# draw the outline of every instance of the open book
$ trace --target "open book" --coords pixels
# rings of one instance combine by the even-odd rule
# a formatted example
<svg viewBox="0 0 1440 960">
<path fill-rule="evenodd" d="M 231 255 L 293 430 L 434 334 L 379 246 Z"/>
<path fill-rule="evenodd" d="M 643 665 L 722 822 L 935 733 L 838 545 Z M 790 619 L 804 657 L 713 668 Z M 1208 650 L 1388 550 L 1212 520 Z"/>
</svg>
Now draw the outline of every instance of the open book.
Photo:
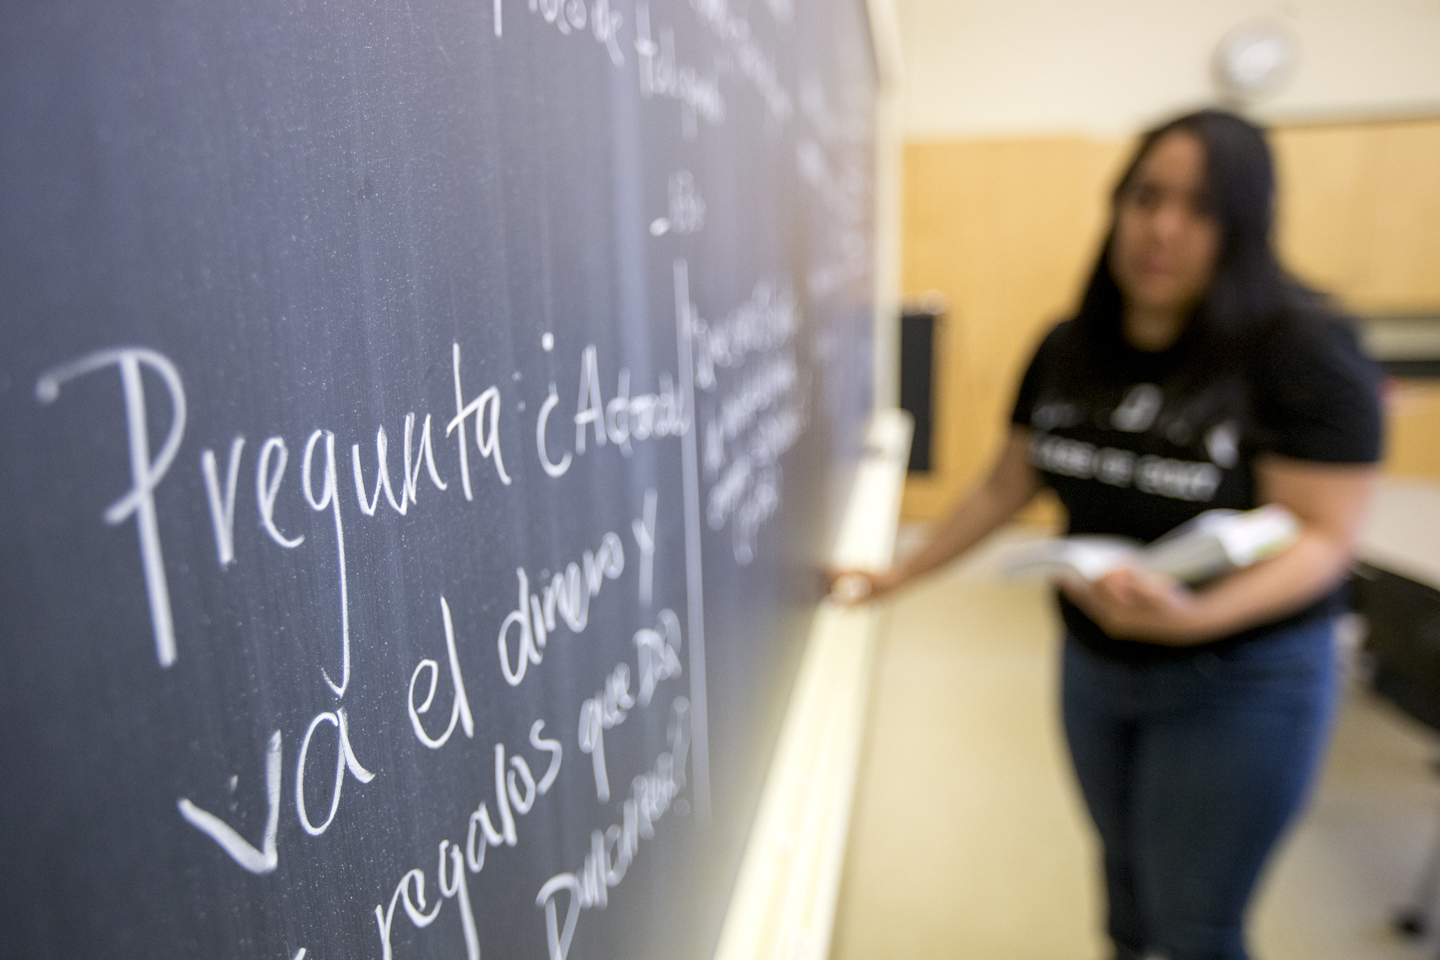
<svg viewBox="0 0 1440 960">
<path fill-rule="evenodd" d="M 1274 504 L 1247 511 L 1217 509 L 1203 513 L 1146 546 L 1128 538 L 1103 536 L 1078 536 L 1020 544 L 1006 551 L 1000 561 L 1003 574 L 1009 577 L 1052 577 L 1066 573 L 1092 581 L 1123 565 L 1166 574 L 1188 584 L 1200 583 L 1237 568 L 1245 567 L 1281 551 L 1292 543 L 1298 534 L 1298 522 L 1286 508 Z"/>
</svg>

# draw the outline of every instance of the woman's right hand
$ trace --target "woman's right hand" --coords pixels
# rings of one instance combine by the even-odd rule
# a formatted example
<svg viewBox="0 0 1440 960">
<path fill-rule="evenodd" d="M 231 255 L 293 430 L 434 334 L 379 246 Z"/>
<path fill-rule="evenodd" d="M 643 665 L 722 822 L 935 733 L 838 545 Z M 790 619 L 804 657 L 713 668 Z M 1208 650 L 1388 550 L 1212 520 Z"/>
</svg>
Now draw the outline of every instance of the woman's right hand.
<svg viewBox="0 0 1440 960">
<path fill-rule="evenodd" d="M 844 569 L 827 571 L 827 594 L 844 606 L 854 606 L 880 599 L 902 586 L 906 579 L 894 568 L 883 571 Z"/>
<path fill-rule="evenodd" d="M 822 584 L 830 597 L 848 607 L 883 598 L 949 561 L 981 540 L 1030 500 L 1040 486 L 1040 474 L 1029 462 L 1030 432 L 1028 428 L 1015 426 L 1011 428 L 1006 444 L 986 480 L 962 499 L 932 533 L 929 542 L 898 565 L 884 571 L 852 569 L 824 570 Z"/>
</svg>

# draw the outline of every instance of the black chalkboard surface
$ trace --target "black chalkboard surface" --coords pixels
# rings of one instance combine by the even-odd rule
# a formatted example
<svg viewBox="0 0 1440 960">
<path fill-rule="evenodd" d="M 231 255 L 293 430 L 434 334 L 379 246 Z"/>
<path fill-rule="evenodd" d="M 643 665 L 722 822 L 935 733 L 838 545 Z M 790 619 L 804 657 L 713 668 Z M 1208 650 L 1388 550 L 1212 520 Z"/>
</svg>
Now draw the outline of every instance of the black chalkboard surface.
<svg viewBox="0 0 1440 960">
<path fill-rule="evenodd" d="M 21 0 L 0 9 L 0 831 L 0 952 L 17 958 L 708 957 L 713 947 L 818 588 L 812 570 L 828 545 L 870 405 L 873 63 L 862 0 L 282 0 Z"/>
</svg>

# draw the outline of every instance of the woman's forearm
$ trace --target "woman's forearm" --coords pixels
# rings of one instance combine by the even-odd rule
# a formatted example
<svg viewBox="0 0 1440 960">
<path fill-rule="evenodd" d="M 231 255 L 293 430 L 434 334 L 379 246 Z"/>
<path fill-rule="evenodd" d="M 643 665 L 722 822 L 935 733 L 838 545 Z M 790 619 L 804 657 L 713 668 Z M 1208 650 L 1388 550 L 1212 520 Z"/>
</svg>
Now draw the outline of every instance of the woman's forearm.
<svg viewBox="0 0 1440 960">
<path fill-rule="evenodd" d="M 1374 473 L 1373 466 L 1314 464 L 1271 456 L 1259 462 L 1257 472 L 1263 502 L 1278 503 L 1291 511 L 1301 523 L 1299 538 L 1279 555 L 1230 576 L 1210 587 L 1192 593 L 1169 577 L 1128 569 L 1114 571 L 1092 583 L 1072 578 L 1060 584 L 1065 594 L 1112 637 L 1184 647 L 1213 641 L 1301 610 L 1331 589 L 1344 576 L 1355 548 Z"/>
<path fill-rule="evenodd" d="M 900 564 L 898 570 L 905 580 L 917 578 L 943 566 L 980 541 L 1023 505 L 1014 506 L 987 485 L 981 485 L 964 498 L 939 526 L 925 545 Z"/>
<path fill-rule="evenodd" d="M 922 576 L 946 564 L 977 543 L 1012 516 L 1032 498 L 1040 486 L 1039 475 L 1028 462 L 1029 432 L 1016 427 L 1011 433 L 1004 448 L 986 480 L 967 494 L 936 528 L 928 541 L 922 548 L 902 562 L 892 573 L 897 585 Z"/>
<path fill-rule="evenodd" d="M 1227 636 L 1301 610 L 1332 589 L 1346 574 L 1351 558 L 1350 545 L 1316 530 L 1307 530 L 1285 551 L 1269 560 L 1239 572 L 1195 594 L 1194 642 L 1203 642 Z"/>
<path fill-rule="evenodd" d="M 1195 595 L 1197 627 L 1211 640 L 1299 611 L 1333 588 L 1344 577 L 1352 558 L 1376 471 L 1369 465 L 1346 466 L 1314 464 L 1271 456 L 1258 463 L 1257 474 L 1264 500 L 1287 506 L 1301 521 L 1301 533 L 1296 542 L 1276 557 L 1235 574 Z"/>
</svg>

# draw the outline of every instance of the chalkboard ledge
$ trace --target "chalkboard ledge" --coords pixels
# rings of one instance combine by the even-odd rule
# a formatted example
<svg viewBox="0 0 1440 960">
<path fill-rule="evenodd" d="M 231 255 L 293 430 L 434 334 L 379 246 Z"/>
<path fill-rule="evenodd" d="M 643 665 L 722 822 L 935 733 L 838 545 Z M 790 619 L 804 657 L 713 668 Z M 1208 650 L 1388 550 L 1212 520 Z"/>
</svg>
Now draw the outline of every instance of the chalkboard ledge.
<svg viewBox="0 0 1440 960">
<path fill-rule="evenodd" d="M 743 960 L 776 955 L 816 958 L 827 956 L 848 831 L 850 810 L 863 735 L 874 647 L 882 613 L 877 605 L 844 608 L 826 600 L 817 611 L 715 953 L 716 960 Z M 864 456 L 856 475 L 831 562 L 835 568 L 884 569 L 892 558 L 913 424 L 908 413 L 895 409 L 876 412 L 868 428 Z"/>
</svg>

